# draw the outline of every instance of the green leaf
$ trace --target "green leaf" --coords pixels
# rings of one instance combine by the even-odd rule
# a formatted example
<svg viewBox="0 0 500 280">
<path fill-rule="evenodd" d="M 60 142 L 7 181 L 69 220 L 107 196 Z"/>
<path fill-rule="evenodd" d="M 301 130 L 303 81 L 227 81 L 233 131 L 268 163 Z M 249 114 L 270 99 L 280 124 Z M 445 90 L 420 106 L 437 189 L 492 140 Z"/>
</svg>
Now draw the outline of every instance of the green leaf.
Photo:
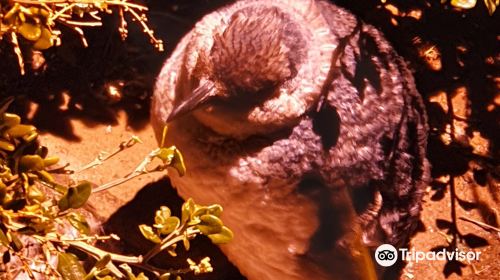
<svg viewBox="0 0 500 280">
<path fill-rule="evenodd" d="M 105 277 L 107 276 L 110 277 L 110 280 L 114 280 L 114 278 L 108 274 L 112 273 L 111 272 L 111 269 L 107 268 L 108 267 L 103 267 L 97 274 L 96 276 L 102 277 L 99 279 L 109 279 Z M 109 262 L 108 263 L 109 265 Z"/>
<path fill-rule="evenodd" d="M 208 236 L 212 241 L 215 244 L 225 244 L 229 242 L 233 239 L 234 236 L 231 230 L 228 228 L 224 226 L 223 226 L 222 230 L 220 233 L 208 235 Z"/>
<path fill-rule="evenodd" d="M 223 207 L 221 205 L 215 204 L 214 205 L 208 206 L 207 209 L 207 213 L 219 217 L 223 211 Z"/>
<path fill-rule="evenodd" d="M 70 212 L 66 217 L 70 224 L 81 233 L 87 235 L 91 234 L 90 233 L 90 227 L 84 216 L 79 213 L 74 212 Z"/>
<path fill-rule="evenodd" d="M 171 162 L 170 161 L 170 166 L 177 170 L 179 176 L 184 176 L 186 172 L 186 169 L 183 157 L 181 153 L 177 148 L 173 147 L 174 149 L 174 155 Z"/>
<path fill-rule="evenodd" d="M 40 38 L 33 44 L 33 48 L 37 49 L 38 50 L 44 50 L 49 48 L 53 46 L 53 43 L 51 39 L 52 35 L 51 31 L 50 30 L 46 28 L 42 28 L 42 32 Z"/>
<path fill-rule="evenodd" d="M 10 233 L 11 241 L 11 247 L 17 252 L 21 250 L 24 246 L 20 239 L 17 236 L 17 235 L 12 232 Z"/>
<path fill-rule="evenodd" d="M 145 275 L 143 272 L 140 272 L 136 277 L 137 280 L 147 280 L 150 279 L 146 276 Z"/>
<path fill-rule="evenodd" d="M 34 132 L 33 133 L 27 134 L 22 137 L 22 139 L 26 142 L 30 142 L 36 139 L 38 135 L 38 133 Z"/>
<path fill-rule="evenodd" d="M 200 230 L 203 234 L 207 235 L 216 234 L 221 232 L 223 228 L 223 224 L 221 220 L 217 217 L 213 215 L 207 214 L 208 215 L 204 215 L 200 216 L 200 224 L 199 224 L 195 227 Z"/>
<path fill-rule="evenodd" d="M 36 41 L 40 38 L 42 34 L 42 30 L 40 26 L 41 25 L 36 25 L 29 23 L 25 22 L 18 28 L 18 32 L 26 39 L 32 41 Z"/>
<path fill-rule="evenodd" d="M 127 275 L 127 279 L 130 280 L 148 280 L 148 277 L 145 276 L 143 272 L 139 273 L 136 277 L 133 273 L 132 269 L 126 264 L 121 264 L 119 267 L 125 271 Z"/>
<path fill-rule="evenodd" d="M 140 224 L 142 225 L 139 225 L 139 229 L 142 235 L 147 239 L 155 243 L 160 243 L 161 241 L 160 237 L 153 231 L 152 227 L 149 226 L 144 224 Z"/>
<path fill-rule="evenodd" d="M 7 193 L 7 188 L 5 184 L 4 184 L 2 180 L 0 180 L 0 207 L 3 203 L 3 201 Z"/>
<path fill-rule="evenodd" d="M 15 146 L 9 142 L 2 140 L 0 140 L 0 149 L 10 152 L 11 152 L 15 150 Z"/>
<path fill-rule="evenodd" d="M 59 162 L 59 157 L 53 156 L 45 158 L 44 159 L 44 164 L 46 167 L 49 166 L 56 164 Z"/>
<path fill-rule="evenodd" d="M 27 196 L 30 201 L 32 202 L 36 202 L 41 203 L 45 201 L 45 194 L 35 185 L 31 185 L 30 187 L 29 185 L 27 192 L 28 196 Z"/>
<path fill-rule="evenodd" d="M 10 242 L 7 236 L 1 228 L 0 230 L 0 241 L 3 246 L 8 247 L 9 247 Z"/>
<path fill-rule="evenodd" d="M 26 125 L 20 124 L 12 127 L 7 130 L 6 133 L 15 138 L 22 137 L 26 135 L 29 135 L 37 131 L 35 127 L 31 125 Z"/>
<path fill-rule="evenodd" d="M 160 233 L 161 234 L 165 235 L 169 234 L 175 230 L 180 224 L 180 222 L 179 218 L 175 217 L 169 217 L 163 224 L 159 225 L 158 229 Z"/>
<path fill-rule="evenodd" d="M 100 270 L 104 269 L 106 266 L 111 260 L 111 256 L 108 254 L 105 255 L 95 263 L 94 267 Z"/>
<path fill-rule="evenodd" d="M 136 280 L 136 278 L 132 271 L 132 270 L 128 264 L 125 263 L 118 266 L 125 271 L 127 275 L 127 279 L 130 280 Z"/>
<path fill-rule="evenodd" d="M 58 259 L 57 270 L 61 275 L 64 280 L 80 280 L 84 278 L 86 274 L 84 269 L 75 255 L 70 253 L 64 253 L 60 252 L 58 255 Z"/>
<path fill-rule="evenodd" d="M 12 194 L 6 193 L 4 197 L 2 202 L 3 204 L 3 208 L 5 209 L 9 209 L 13 204 L 15 200 Z"/>
<path fill-rule="evenodd" d="M 176 250 L 175 252 L 177 245 L 178 244 L 172 244 L 171 246 L 167 248 L 167 253 L 171 255 L 172 257 L 176 257 L 177 255 Z"/>
<path fill-rule="evenodd" d="M 18 115 L 10 113 L 4 113 L 3 116 L 2 120 L 4 125 L 8 126 L 6 127 L 11 127 L 17 125 L 21 123 L 21 119 Z"/>
<path fill-rule="evenodd" d="M 192 214 L 191 216 L 192 218 L 200 216 L 207 214 L 210 214 L 219 217 L 221 214 L 223 210 L 222 206 L 221 206 L 217 204 L 213 204 L 215 205 L 207 206 L 209 207 L 196 205 L 196 209 Z"/>
<path fill-rule="evenodd" d="M 51 183 L 55 183 L 55 181 L 52 175 L 48 172 L 44 170 L 40 170 L 42 171 L 38 171 L 37 174 L 38 174 L 40 179 L 46 182 Z M 67 190 L 68 189 L 63 189 L 65 190 L 59 193 L 65 193 Z"/>
<path fill-rule="evenodd" d="M 171 164 L 172 160 L 174 157 L 174 149 L 171 147 L 167 148 L 160 148 L 159 152 L 157 155 L 157 157 L 165 163 L 169 165 Z"/>
<path fill-rule="evenodd" d="M 165 206 L 161 206 L 159 210 L 156 211 L 155 218 L 155 223 L 158 224 L 164 224 L 169 217 L 171 216 L 171 212 L 169 208 Z"/>
<path fill-rule="evenodd" d="M 87 181 L 82 181 L 75 187 L 70 187 L 62 198 L 59 200 L 58 205 L 61 211 L 64 211 L 70 208 L 76 209 L 82 207 L 86 202 L 91 194 L 92 190 L 91 183 Z"/>
<path fill-rule="evenodd" d="M 159 280 L 170 280 L 170 278 L 171 274 L 169 273 L 165 273 L 161 275 L 160 274 Z"/>
<path fill-rule="evenodd" d="M 27 171 L 28 170 L 32 170 L 39 171 L 44 169 L 45 167 L 44 160 L 38 155 L 25 155 L 21 157 L 20 162 L 19 162 L 22 169 Z"/>
<path fill-rule="evenodd" d="M 195 204 L 194 202 L 190 197 L 182 206 L 181 223 L 183 224 L 189 220 L 190 220 L 191 216 L 191 215 L 195 209 Z"/>
<path fill-rule="evenodd" d="M 184 246 L 186 251 L 189 251 L 190 247 L 190 243 L 188 238 L 186 237 L 185 236 L 183 240 L 183 244 Z"/>
<path fill-rule="evenodd" d="M 49 17 L 50 13 L 44 8 L 34 7 L 30 7 L 29 10 L 33 15 L 41 16 L 41 17 L 45 18 Z"/>
</svg>

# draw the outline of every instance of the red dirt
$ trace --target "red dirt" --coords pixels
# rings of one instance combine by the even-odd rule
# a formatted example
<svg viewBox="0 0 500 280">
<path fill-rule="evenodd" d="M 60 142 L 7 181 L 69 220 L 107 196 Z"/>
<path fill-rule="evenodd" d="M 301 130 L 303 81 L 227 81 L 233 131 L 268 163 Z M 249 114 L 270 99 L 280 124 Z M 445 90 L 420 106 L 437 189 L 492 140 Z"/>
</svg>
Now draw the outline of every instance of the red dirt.
<svg viewBox="0 0 500 280">
<path fill-rule="evenodd" d="M 363 1 L 336 1 L 367 21 L 380 28 L 414 70 L 418 87 L 426 102 L 432 131 L 429 136 L 429 157 L 433 165 L 433 181 L 425 198 L 422 215 L 422 229 L 411 241 L 413 249 L 424 251 L 451 244 L 466 251 L 470 250 L 481 252 L 480 261 L 460 265 L 438 261 L 410 262 L 403 271 L 402 279 L 500 279 L 500 233 L 487 230 L 462 218 L 484 223 L 498 229 L 500 221 L 499 210 L 500 201 L 498 112 L 500 104 L 498 37 L 499 12 L 489 17 L 481 0 L 476 8 L 468 12 L 458 12 L 443 8 L 438 1 L 396 1 L 395 7 L 384 8 L 377 0 Z M 16 73 L 15 57 L 7 55 L 0 69 L 0 90 L 6 95 L 16 95 L 16 100 L 12 108 L 43 131 L 42 140 L 52 154 L 59 156 L 74 167 L 78 167 L 94 159 L 101 150 L 110 151 L 133 134 L 139 135 L 144 142 L 114 158 L 97 169 L 80 174 L 77 179 L 87 179 L 99 184 L 129 173 L 156 144 L 148 119 L 149 94 L 162 62 L 182 34 L 201 16 L 221 4 L 221 1 L 182 1 L 149 1 L 152 9 L 151 21 L 158 34 L 165 39 L 167 52 L 160 54 L 153 51 L 139 31 L 132 28 L 129 41 L 122 45 L 116 38 L 108 39 L 110 33 L 117 37 L 113 28 L 88 33 L 90 49 L 72 51 L 71 36 L 67 37 L 63 47 L 46 53 L 48 64 L 46 72 L 19 77 Z M 182 202 L 175 194 L 161 174 L 150 174 L 92 198 L 91 205 L 102 219 L 109 219 L 107 229 L 115 231 L 124 238 L 123 250 L 133 252 L 150 245 L 139 241 L 135 224 L 151 221 L 155 209 L 164 203 L 177 210 Z M 209 254 L 214 260 L 215 273 L 198 279 L 243 279 L 215 247 L 203 240 L 192 254 L 198 256 Z M 114 100 L 102 90 L 109 82 L 126 81 L 122 100 Z"/>
</svg>

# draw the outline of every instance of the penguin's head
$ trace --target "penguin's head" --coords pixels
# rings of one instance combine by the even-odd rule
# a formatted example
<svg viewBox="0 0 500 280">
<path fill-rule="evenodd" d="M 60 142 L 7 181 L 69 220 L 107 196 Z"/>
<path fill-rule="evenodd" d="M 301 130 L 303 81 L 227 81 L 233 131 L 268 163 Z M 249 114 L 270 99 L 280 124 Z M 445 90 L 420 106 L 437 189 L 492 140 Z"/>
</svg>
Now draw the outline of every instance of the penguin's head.
<svg viewBox="0 0 500 280">
<path fill-rule="evenodd" d="M 180 75 L 176 78 L 175 95 L 172 108 L 166 121 L 171 122 L 187 115 L 193 116 L 202 124 L 219 134 L 241 139 L 256 134 L 266 134 L 296 124 L 313 105 L 316 101 L 330 66 L 331 56 L 331 37 L 326 28 L 317 27 L 324 25 L 318 11 L 310 10 L 300 7 L 290 10 L 270 5 L 251 5 L 241 1 L 242 8 L 216 14 L 212 17 L 207 17 L 197 25 L 185 47 L 182 68 L 176 71 Z"/>
<path fill-rule="evenodd" d="M 293 71 L 293 63 L 290 56 L 290 51 L 284 39 L 285 21 L 277 9 L 267 9 L 258 14 L 243 10 L 232 15 L 223 31 L 213 34 L 213 43 L 205 58 L 195 71 L 198 81 L 198 86 L 176 106 L 169 116 L 168 121 L 199 109 L 213 106 L 238 108 L 241 112 L 246 107 L 247 111 L 274 94 L 279 85 L 292 77 Z"/>
<path fill-rule="evenodd" d="M 232 16 L 226 29 L 220 34 L 215 34 L 214 41 L 210 54 L 213 78 L 221 83 L 227 95 L 236 97 L 251 94 L 260 94 L 277 86 L 292 76 L 290 51 L 284 40 L 285 23 L 277 10 L 271 9 L 262 14 L 248 15 L 242 12 L 237 13 Z"/>
</svg>

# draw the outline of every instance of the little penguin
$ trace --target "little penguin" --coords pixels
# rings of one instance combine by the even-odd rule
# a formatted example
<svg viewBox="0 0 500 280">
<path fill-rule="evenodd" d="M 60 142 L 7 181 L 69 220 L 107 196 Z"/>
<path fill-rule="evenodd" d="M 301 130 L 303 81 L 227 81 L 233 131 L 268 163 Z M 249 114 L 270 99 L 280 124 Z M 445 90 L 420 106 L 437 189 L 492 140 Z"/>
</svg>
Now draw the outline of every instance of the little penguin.
<svg viewBox="0 0 500 280">
<path fill-rule="evenodd" d="M 234 233 L 234 240 L 221 248 L 228 257 L 249 280 L 291 279 L 373 279 L 373 273 L 380 275 L 382 270 L 371 259 L 377 246 L 388 243 L 398 248 L 407 246 L 418 225 L 423 195 L 428 182 L 430 166 L 426 158 L 427 133 L 428 129 L 425 109 L 411 73 L 404 61 L 376 28 L 363 22 L 350 12 L 327 1 L 297 0 L 247 0 L 236 2 L 206 15 L 182 39 L 164 65 L 157 79 L 152 101 L 151 119 L 157 138 L 161 139 L 163 127 L 168 124 L 167 142 L 175 145 L 184 155 L 187 173 L 182 177 L 170 172 L 171 183 L 183 198 L 192 198 L 199 204 L 220 204 L 225 209 L 221 219 Z"/>
</svg>

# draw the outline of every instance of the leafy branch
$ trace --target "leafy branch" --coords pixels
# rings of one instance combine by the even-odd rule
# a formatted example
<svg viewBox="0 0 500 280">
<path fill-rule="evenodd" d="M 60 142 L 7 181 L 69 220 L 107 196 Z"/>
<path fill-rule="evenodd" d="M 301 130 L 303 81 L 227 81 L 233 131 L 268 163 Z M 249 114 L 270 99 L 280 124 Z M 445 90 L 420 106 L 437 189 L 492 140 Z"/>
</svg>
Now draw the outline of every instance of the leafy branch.
<svg viewBox="0 0 500 280">
<path fill-rule="evenodd" d="M 52 168 L 60 159 L 48 156 L 48 149 L 37 142 L 38 134 L 34 126 L 22 124 L 19 116 L 5 112 L 9 102 L 0 107 L 0 252 L 3 262 L 0 268 L 13 278 L 22 273 L 33 280 L 39 275 L 57 278 L 81 280 L 82 279 L 148 279 L 144 272 L 149 273 L 160 279 L 168 279 L 172 276 L 179 280 L 181 275 L 191 272 L 195 274 L 208 273 L 213 270 L 209 258 L 202 259 L 198 263 L 188 258 L 186 267 L 182 269 L 169 269 L 151 265 L 149 261 L 161 252 L 166 252 L 175 257 L 177 244 L 181 242 L 187 251 L 190 247 L 190 240 L 200 235 L 205 235 L 217 244 L 229 242 L 233 236 L 231 230 L 225 226 L 220 218 L 223 209 L 220 205 L 200 206 L 190 199 L 183 204 L 181 218 L 172 216 L 169 207 L 163 206 L 156 212 L 153 225 L 139 225 L 143 237 L 157 244 L 142 256 L 127 256 L 100 249 L 93 245 L 98 241 L 116 240 L 120 238 L 113 234 L 105 236 L 93 234 L 91 225 L 88 221 L 90 214 L 82 209 L 92 193 L 112 187 L 148 172 L 162 171 L 170 167 L 175 168 L 180 175 L 186 173 L 182 155 L 175 146 L 164 147 L 167 129 L 165 129 L 160 147 L 149 153 L 133 172 L 123 178 L 93 189 L 91 182 L 83 181 L 67 186 L 57 182 L 52 174 L 61 172 L 61 168 Z M 121 143 L 115 151 L 101 154 L 91 163 L 78 172 L 100 165 L 108 159 L 140 142 L 135 136 L 129 140 Z M 83 252 L 95 260 L 93 267 L 87 273 L 76 256 L 68 252 L 69 247 Z M 147 166 L 157 158 L 162 162 L 155 168 L 148 170 Z M 35 257 L 28 257 L 28 250 L 34 247 L 37 253 Z M 140 273 L 136 276 L 131 267 L 135 267 Z"/>
<path fill-rule="evenodd" d="M 129 279 L 148 279 L 142 272 L 137 276 L 133 276 L 130 266 L 136 267 L 144 271 L 148 271 L 160 279 L 167 279 L 171 276 L 177 276 L 191 272 L 196 275 L 214 271 L 208 257 L 202 259 L 198 264 L 191 259 L 187 259 L 188 267 L 184 269 L 163 269 L 149 264 L 150 260 L 160 253 L 166 251 L 175 258 L 177 243 L 182 242 L 186 250 L 190 250 L 190 240 L 201 234 L 208 236 L 216 244 L 223 244 L 229 242 L 233 236 L 232 232 L 224 226 L 219 216 L 222 212 L 221 205 L 201 206 L 196 204 L 190 199 L 182 205 L 182 215 L 181 219 L 171 215 L 170 208 L 162 206 L 156 211 L 155 222 L 152 227 L 144 224 L 138 227 L 145 238 L 157 244 L 143 256 L 126 256 L 109 252 L 95 247 L 83 240 L 69 239 L 71 240 L 49 239 L 39 236 L 38 238 L 46 241 L 76 248 L 95 258 L 96 262 L 89 273 L 85 273 L 77 258 L 68 253 L 58 253 L 59 262 L 58 269 L 65 279 L 100 279 L 104 276 Z M 116 263 L 121 263 L 117 267 Z"/>
<path fill-rule="evenodd" d="M 148 19 L 145 14 L 148 7 L 125 0 L 13 0 L 0 2 L 0 39 L 8 37 L 18 60 L 21 74 L 24 74 L 24 61 L 20 45 L 20 37 L 36 50 L 44 50 L 61 44 L 61 31 L 60 27 L 65 26 L 78 34 L 83 45 L 87 48 L 88 44 L 82 28 L 102 26 L 101 14 L 112 14 L 113 11 L 118 12 L 120 24 L 118 30 L 123 40 L 128 36 L 128 30 L 127 15 L 140 25 L 149 38 L 151 42 L 159 51 L 163 51 L 163 42 L 155 37 L 153 30 L 147 24 Z"/>
</svg>

